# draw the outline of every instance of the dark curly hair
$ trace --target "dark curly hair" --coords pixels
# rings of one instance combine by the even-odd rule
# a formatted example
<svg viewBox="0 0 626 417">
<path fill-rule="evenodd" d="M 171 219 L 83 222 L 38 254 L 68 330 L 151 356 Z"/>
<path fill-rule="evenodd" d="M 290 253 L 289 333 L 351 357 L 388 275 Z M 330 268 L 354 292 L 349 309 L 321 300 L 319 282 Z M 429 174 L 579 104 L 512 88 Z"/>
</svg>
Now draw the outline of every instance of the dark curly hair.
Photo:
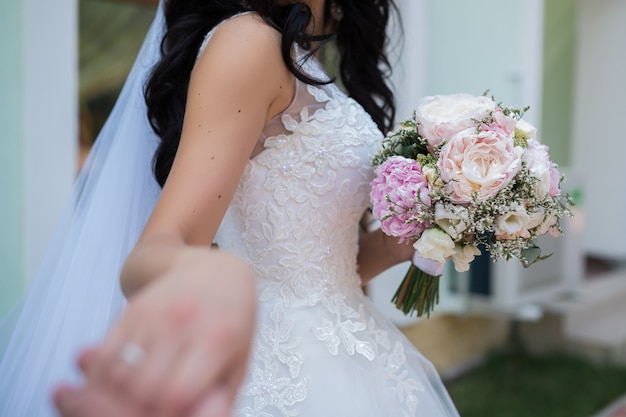
<svg viewBox="0 0 626 417">
<path fill-rule="evenodd" d="M 206 34 L 223 20 L 243 11 L 254 11 L 282 34 L 282 56 L 288 68 L 295 77 L 308 84 L 323 84 L 324 80 L 316 80 L 301 72 L 291 59 L 292 44 L 297 43 L 307 48 L 314 41 L 324 43 L 335 38 L 340 60 L 339 74 L 348 94 L 363 106 L 383 132 L 390 130 L 395 114 L 395 107 L 393 94 L 387 83 L 390 65 L 385 52 L 387 41 L 386 27 L 391 13 L 395 8 L 393 0 L 335 0 L 344 10 L 343 17 L 334 34 L 315 36 L 307 35 L 305 31 L 311 19 L 311 12 L 308 6 L 301 2 L 280 6 L 276 0 L 167 0 L 165 6 L 166 31 L 161 46 L 161 58 L 154 68 L 146 85 L 145 96 L 150 124 L 161 140 L 154 158 L 154 172 L 157 182 L 163 186 L 169 174 L 180 140 L 190 75 L 200 46 Z M 330 19 L 330 1 L 326 2 L 325 19 Z"/>
</svg>

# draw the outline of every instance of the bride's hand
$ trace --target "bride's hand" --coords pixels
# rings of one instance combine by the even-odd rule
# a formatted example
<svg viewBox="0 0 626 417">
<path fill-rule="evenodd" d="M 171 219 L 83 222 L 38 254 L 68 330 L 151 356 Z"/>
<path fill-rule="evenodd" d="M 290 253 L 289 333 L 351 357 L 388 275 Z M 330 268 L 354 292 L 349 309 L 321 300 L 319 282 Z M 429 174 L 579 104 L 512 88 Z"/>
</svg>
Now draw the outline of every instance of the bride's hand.
<svg viewBox="0 0 626 417">
<path fill-rule="evenodd" d="M 371 279 L 387 269 L 397 264 L 411 259 L 415 251 L 413 247 L 410 243 L 400 243 L 398 239 L 385 235 L 379 228 L 377 230 L 360 234 L 358 259 L 359 271 L 363 285 L 367 284 Z"/>
<path fill-rule="evenodd" d="M 381 232 L 382 237 L 383 245 L 388 255 L 392 260 L 393 263 L 396 264 L 407 261 L 411 260 L 415 250 L 411 242 L 400 242 L 398 238 L 389 236 Z"/>
<path fill-rule="evenodd" d="M 86 376 L 85 392 L 102 401 L 102 396 L 94 395 L 94 391 L 105 390 L 108 397 L 116 397 L 119 403 L 131 404 L 148 411 L 148 415 L 173 416 L 195 415 L 200 409 L 225 408 L 230 409 L 245 371 L 253 333 L 256 307 L 253 274 L 250 268 L 236 257 L 222 252 L 190 248 L 167 273 L 132 298 L 126 311 L 100 347 L 85 353 L 81 359 L 81 366 Z"/>
</svg>

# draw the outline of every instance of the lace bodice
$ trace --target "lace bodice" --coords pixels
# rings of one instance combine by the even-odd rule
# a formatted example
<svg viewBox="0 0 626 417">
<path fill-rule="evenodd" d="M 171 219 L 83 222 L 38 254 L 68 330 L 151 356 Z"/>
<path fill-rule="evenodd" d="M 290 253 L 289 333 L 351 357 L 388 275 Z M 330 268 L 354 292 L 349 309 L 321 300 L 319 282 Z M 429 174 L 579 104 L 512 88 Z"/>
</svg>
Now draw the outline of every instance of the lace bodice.
<svg viewBox="0 0 626 417">
<path fill-rule="evenodd" d="M 369 184 L 372 178 L 371 159 L 383 136 L 369 115 L 352 99 L 348 97 L 332 84 L 316 87 L 297 82 L 295 98 L 286 111 L 268 123 L 261 137 L 263 151 L 249 161 L 239 186 L 217 234 L 216 241 L 221 248 L 237 253 L 249 262 L 257 272 L 261 301 L 281 297 L 288 302 L 312 305 L 343 288 L 360 288 L 356 268 L 356 256 L 358 249 L 358 222 L 368 204 Z M 327 78 L 318 62 L 312 58 L 302 64 L 304 70 L 310 75 L 319 79 Z M 282 129 L 276 126 L 278 120 L 282 125 Z"/>
</svg>

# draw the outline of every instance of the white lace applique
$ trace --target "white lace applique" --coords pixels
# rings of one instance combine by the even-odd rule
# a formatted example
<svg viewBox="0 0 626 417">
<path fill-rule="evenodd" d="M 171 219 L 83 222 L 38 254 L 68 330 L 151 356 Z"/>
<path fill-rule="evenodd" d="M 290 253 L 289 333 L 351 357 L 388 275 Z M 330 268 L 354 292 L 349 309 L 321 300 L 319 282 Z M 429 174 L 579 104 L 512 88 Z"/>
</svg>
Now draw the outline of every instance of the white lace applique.
<svg viewBox="0 0 626 417">
<path fill-rule="evenodd" d="M 341 343 L 348 355 L 361 354 L 370 361 L 374 360 L 376 355 L 374 346 L 371 342 L 357 338 L 356 334 L 361 332 L 367 328 L 366 324 L 358 319 L 362 317 L 359 313 L 350 308 L 344 308 L 335 312 L 336 313 L 334 322 L 327 319 L 324 320 L 321 326 L 312 328 L 312 332 L 320 341 L 324 341 L 332 355 L 337 355 L 339 352 L 338 348 Z M 341 310 L 346 314 L 342 315 Z"/>
<path fill-rule="evenodd" d="M 404 347 L 401 343 L 396 342 L 392 351 L 388 353 L 383 353 L 381 357 L 388 375 L 388 377 L 392 384 L 392 388 L 395 392 L 400 402 L 404 403 L 406 410 L 403 410 L 403 415 L 412 417 L 416 415 L 417 406 L 419 402 L 417 392 L 424 392 L 424 387 L 420 382 L 410 377 L 408 370 L 404 366 L 406 362 L 406 356 L 404 351 Z"/>
<path fill-rule="evenodd" d="M 275 416 L 272 414 L 268 414 L 263 410 L 272 409 L 278 410 L 283 417 L 298 416 L 298 411 L 292 407 L 306 398 L 306 394 L 308 382 L 308 378 L 298 378 L 304 359 L 298 351 L 300 340 L 289 337 L 295 322 L 284 319 L 282 306 L 277 304 L 269 316 L 272 327 L 262 324 L 259 331 L 262 339 L 257 341 L 253 353 L 254 360 L 249 381 L 244 387 L 241 395 L 254 397 L 254 405 L 245 407 L 239 415 L 249 417 L 258 417 Z"/>
<path fill-rule="evenodd" d="M 373 318 L 368 321 L 368 335 L 371 339 L 375 341 L 376 344 L 387 350 L 391 349 L 390 348 L 390 344 L 387 331 L 378 328 Z"/>
</svg>

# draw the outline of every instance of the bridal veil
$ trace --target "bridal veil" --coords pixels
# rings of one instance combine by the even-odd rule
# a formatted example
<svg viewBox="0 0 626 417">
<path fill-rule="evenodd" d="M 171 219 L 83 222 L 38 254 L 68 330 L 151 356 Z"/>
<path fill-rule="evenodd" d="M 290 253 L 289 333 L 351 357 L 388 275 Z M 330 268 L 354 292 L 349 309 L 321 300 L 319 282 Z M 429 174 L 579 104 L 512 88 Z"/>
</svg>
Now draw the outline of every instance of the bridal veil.
<svg viewBox="0 0 626 417">
<path fill-rule="evenodd" d="M 51 400 L 52 388 L 60 382 L 76 382 L 81 377 L 75 365 L 76 354 L 84 347 L 99 341 L 124 307 L 125 301 L 119 286 L 119 272 L 127 255 L 134 245 L 153 207 L 160 190 L 152 174 L 152 159 L 158 140 L 147 120 L 143 91 L 144 84 L 159 55 L 164 24 L 162 3 L 114 108 L 101 132 L 77 181 L 71 198 L 37 275 L 24 297 L 15 326 L 4 323 L 1 331 L 11 332 L 0 363 L 0 417 L 46 417 L 56 415 Z"/>
</svg>

